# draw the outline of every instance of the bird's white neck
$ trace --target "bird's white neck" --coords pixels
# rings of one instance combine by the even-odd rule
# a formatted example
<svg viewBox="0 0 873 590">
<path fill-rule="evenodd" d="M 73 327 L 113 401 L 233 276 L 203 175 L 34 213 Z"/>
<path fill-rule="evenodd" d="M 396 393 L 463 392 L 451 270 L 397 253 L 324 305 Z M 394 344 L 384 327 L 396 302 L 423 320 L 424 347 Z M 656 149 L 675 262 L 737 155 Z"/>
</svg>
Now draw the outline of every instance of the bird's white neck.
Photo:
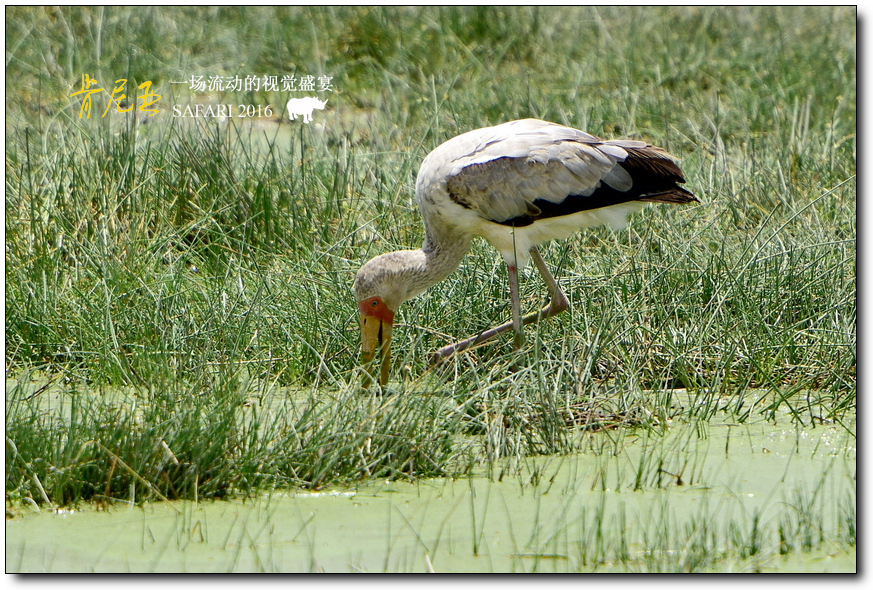
<svg viewBox="0 0 873 590">
<path fill-rule="evenodd" d="M 425 257 L 428 281 L 430 286 L 445 279 L 457 268 L 463 258 L 469 250 L 471 242 L 471 237 L 459 232 L 454 234 L 449 230 L 438 230 L 427 225 L 425 239 L 421 251 Z"/>
<path fill-rule="evenodd" d="M 426 237 L 422 248 L 418 250 L 408 250 L 392 252 L 374 258 L 361 268 L 358 274 L 355 287 L 359 301 L 371 295 L 379 295 L 390 308 L 395 311 L 401 303 L 423 292 L 431 286 L 445 279 L 457 268 L 470 246 L 471 238 L 467 235 L 442 233 L 431 228 L 426 228 Z"/>
<path fill-rule="evenodd" d="M 399 255 L 395 283 L 406 286 L 407 292 L 403 294 L 403 301 L 423 292 L 431 286 L 447 278 L 458 266 L 469 249 L 471 241 L 470 237 L 462 234 L 452 235 L 445 231 L 436 230 L 431 227 L 426 227 L 426 234 L 423 246 L 420 250 L 405 251 L 393 253 Z"/>
</svg>

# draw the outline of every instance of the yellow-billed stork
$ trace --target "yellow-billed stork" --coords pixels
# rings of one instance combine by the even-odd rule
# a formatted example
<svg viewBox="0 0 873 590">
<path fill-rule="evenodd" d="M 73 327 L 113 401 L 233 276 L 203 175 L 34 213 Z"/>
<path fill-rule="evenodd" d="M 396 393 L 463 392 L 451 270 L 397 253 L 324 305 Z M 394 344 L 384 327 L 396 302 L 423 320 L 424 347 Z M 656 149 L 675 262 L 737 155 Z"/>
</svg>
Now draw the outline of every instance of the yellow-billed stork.
<svg viewBox="0 0 873 590">
<path fill-rule="evenodd" d="M 698 202 L 696 196 L 678 185 L 685 182 L 681 169 L 664 150 L 641 141 L 600 139 L 577 129 L 535 119 L 524 119 L 467 132 L 443 143 L 424 159 L 417 178 L 416 195 L 426 230 L 422 249 L 392 252 L 375 257 L 359 269 L 354 286 L 361 317 L 362 357 L 368 369 L 378 353 L 381 357 L 380 384 L 387 384 L 390 368 L 390 340 L 394 317 L 400 305 L 448 276 L 458 266 L 476 235 L 486 238 L 502 255 L 507 264 L 512 308 L 512 321 L 438 350 L 434 355 L 435 361 L 513 328 L 516 348 L 524 342 L 523 326 L 566 310 L 569 303 L 537 250 L 537 245 L 553 239 L 563 239 L 582 228 L 605 224 L 619 230 L 626 226 L 626 214 L 641 210 L 647 202 L 678 203 Z M 532 259 L 548 288 L 551 302 L 540 311 L 521 317 L 517 272 Z"/>
</svg>

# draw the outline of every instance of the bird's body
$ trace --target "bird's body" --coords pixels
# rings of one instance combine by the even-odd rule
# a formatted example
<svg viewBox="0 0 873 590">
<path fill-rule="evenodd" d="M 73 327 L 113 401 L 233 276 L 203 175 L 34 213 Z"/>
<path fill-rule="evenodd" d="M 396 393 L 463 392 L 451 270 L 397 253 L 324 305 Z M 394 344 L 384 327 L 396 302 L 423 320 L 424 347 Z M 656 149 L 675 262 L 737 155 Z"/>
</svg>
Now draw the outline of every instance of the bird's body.
<svg viewBox="0 0 873 590">
<path fill-rule="evenodd" d="M 522 325 L 564 310 L 568 304 L 535 248 L 548 240 L 567 238 L 580 228 L 607 225 L 619 230 L 625 226 L 627 213 L 641 210 L 647 202 L 687 203 L 697 201 L 695 196 L 678 185 L 685 182 L 681 170 L 664 150 L 636 140 L 602 140 L 579 130 L 530 118 L 467 132 L 443 143 L 424 158 L 416 183 L 416 196 L 424 221 L 426 234 L 423 249 L 394 252 L 376 257 L 360 268 L 354 286 L 362 317 L 362 342 L 366 362 L 381 348 L 383 359 L 380 382 L 387 382 L 389 361 L 388 346 L 393 315 L 401 303 L 447 277 L 460 263 L 475 236 L 486 238 L 502 255 L 509 271 L 514 321 L 439 351 L 443 357 L 511 327 L 516 330 L 516 343 L 520 345 Z M 517 269 L 526 267 L 532 258 L 549 287 L 552 304 L 537 314 L 522 319 L 518 302 Z"/>
</svg>

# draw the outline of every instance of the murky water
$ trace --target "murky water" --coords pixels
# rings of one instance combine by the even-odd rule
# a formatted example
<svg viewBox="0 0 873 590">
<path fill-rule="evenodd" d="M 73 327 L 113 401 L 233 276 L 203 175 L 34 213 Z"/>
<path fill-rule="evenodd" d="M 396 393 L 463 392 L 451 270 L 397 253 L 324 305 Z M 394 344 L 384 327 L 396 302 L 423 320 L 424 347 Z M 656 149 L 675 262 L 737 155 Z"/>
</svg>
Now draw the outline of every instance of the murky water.
<svg viewBox="0 0 873 590">
<path fill-rule="evenodd" d="M 626 435 L 619 453 L 600 451 L 531 461 L 485 475 L 464 479 L 379 483 L 348 490 L 272 494 L 250 500 L 207 503 L 179 502 L 130 507 L 118 503 L 107 511 L 91 509 L 36 514 L 18 507 L 6 524 L 7 572 L 137 571 L 180 572 L 277 571 L 459 572 L 566 571 L 715 571 L 856 572 L 855 546 L 843 541 L 855 520 L 855 441 L 844 429 L 833 426 L 800 429 L 763 422 L 752 426 L 721 424 L 674 426 L 666 436 Z"/>
</svg>

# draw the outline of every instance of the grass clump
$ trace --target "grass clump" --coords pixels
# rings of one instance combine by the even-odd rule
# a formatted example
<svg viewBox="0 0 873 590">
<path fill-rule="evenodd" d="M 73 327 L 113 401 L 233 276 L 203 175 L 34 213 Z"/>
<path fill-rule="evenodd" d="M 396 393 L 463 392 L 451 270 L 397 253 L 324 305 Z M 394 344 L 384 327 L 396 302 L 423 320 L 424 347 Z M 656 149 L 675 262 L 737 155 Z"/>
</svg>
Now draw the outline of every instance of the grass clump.
<svg viewBox="0 0 873 590">
<path fill-rule="evenodd" d="M 246 388 L 246 380 L 238 376 L 203 388 L 180 388 L 178 383 L 161 385 L 146 391 L 81 391 L 76 387 L 64 388 L 55 383 L 18 383 L 7 392 L 7 496 L 64 506 L 83 501 L 202 499 L 254 494 L 262 490 L 291 486 L 315 489 L 338 483 L 353 484 L 373 478 L 414 478 L 440 476 L 463 472 L 472 462 L 453 440 L 461 415 L 443 410 L 444 400 L 434 399 L 423 402 L 412 397 L 363 397 L 351 390 L 334 397 L 275 388 L 258 392 Z"/>
</svg>

